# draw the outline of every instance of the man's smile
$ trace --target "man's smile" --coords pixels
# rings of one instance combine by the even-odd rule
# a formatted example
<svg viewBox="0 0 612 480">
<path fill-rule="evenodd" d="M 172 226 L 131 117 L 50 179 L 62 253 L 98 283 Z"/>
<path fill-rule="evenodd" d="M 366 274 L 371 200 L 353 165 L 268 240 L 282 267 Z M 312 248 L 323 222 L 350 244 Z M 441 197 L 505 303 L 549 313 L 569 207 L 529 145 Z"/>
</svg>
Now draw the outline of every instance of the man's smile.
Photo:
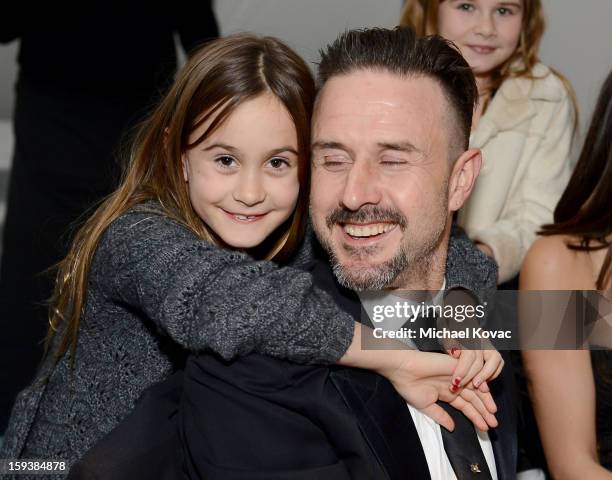
<svg viewBox="0 0 612 480">
<path fill-rule="evenodd" d="M 372 222 L 370 223 L 338 223 L 337 226 L 341 229 L 343 240 L 347 243 L 353 245 L 360 245 L 364 246 L 374 244 L 384 240 L 391 236 L 393 232 L 397 230 L 399 226 L 397 223 L 387 222 Z"/>
<path fill-rule="evenodd" d="M 378 236 L 391 230 L 397 226 L 397 223 L 381 222 L 377 223 L 362 224 L 348 223 L 342 224 L 343 230 L 352 237 L 359 238 L 364 238 Z"/>
</svg>

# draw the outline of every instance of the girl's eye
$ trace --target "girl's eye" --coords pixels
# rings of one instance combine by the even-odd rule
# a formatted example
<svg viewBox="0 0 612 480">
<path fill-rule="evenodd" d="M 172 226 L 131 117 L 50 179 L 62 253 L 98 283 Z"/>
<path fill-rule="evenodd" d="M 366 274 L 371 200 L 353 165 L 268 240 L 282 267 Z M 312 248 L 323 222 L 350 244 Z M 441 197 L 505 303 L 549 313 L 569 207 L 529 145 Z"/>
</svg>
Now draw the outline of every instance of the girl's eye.
<svg viewBox="0 0 612 480">
<path fill-rule="evenodd" d="M 273 158 L 269 161 L 269 165 L 274 169 L 280 169 L 286 166 L 290 166 L 286 159 L 276 157 L 274 158 Z"/>
<path fill-rule="evenodd" d="M 216 158 L 215 161 L 218 165 L 224 168 L 230 168 L 234 166 L 235 166 L 236 162 L 234 158 L 230 156 L 225 155 Z"/>
<path fill-rule="evenodd" d="M 506 7 L 501 7 L 497 10 L 500 15 L 512 15 L 513 13 L 514 12 L 510 9 Z"/>
<path fill-rule="evenodd" d="M 472 11 L 473 9 L 474 8 L 472 4 L 466 3 L 461 3 L 463 4 L 459 4 L 457 8 L 460 10 L 465 11 Z"/>
</svg>

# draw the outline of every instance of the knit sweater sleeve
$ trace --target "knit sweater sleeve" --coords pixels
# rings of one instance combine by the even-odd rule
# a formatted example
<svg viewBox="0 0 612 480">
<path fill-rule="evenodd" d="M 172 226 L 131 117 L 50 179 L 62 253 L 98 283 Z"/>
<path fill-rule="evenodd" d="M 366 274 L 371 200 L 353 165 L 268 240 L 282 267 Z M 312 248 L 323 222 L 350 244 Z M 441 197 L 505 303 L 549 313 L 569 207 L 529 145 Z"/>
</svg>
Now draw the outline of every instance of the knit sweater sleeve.
<svg viewBox="0 0 612 480">
<path fill-rule="evenodd" d="M 146 213 L 127 213 L 111 224 L 101 240 L 92 265 L 90 281 L 113 302 L 138 311 L 153 322 L 159 330 L 190 351 L 212 350 L 227 359 L 255 352 L 302 363 L 334 363 L 344 354 L 353 338 L 354 319 L 338 307 L 329 294 L 314 286 L 310 273 L 295 268 L 281 267 L 272 262 L 254 260 L 244 253 L 217 248 L 200 239 L 185 227 L 162 215 Z"/>
</svg>

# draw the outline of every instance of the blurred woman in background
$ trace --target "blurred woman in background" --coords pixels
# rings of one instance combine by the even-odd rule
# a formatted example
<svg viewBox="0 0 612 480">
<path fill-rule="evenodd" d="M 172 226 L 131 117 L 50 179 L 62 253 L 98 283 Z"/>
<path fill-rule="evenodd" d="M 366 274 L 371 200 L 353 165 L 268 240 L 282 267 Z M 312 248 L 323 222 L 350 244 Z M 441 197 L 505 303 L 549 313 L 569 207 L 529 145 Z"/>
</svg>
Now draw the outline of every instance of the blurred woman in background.
<svg viewBox="0 0 612 480">
<path fill-rule="evenodd" d="M 612 355 L 609 323 L 612 319 L 610 311 L 610 296 L 605 293 L 599 297 L 598 312 L 600 318 L 591 331 L 587 346 L 600 348 L 595 350 L 547 351 L 527 350 L 522 353 L 537 421 L 549 468 L 555 479 L 612 479 Z M 612 290 L 612 73 L 610 73 L 603 86 L 577 167 L 555 211 L 554 223 L 543 227 L 542 238 L 537 240 L 528 253 L 521 271 L 520 288 L 527 290 L 608 290 Z"/>
<path fill-rule="evenodd" d="M 400 23 L 410 25 L 421 34 L 439 34 L 456 44 L 473 70 L 479 91 L 479 102 L 474 115 L 470 147 L 483 149 L 483 166 L 473 193 L 458 217 L 459 222 L 483 252 L 494 258 L 499 267 L 499 284 L 516 277 L 524 257 L 541 225 L 552 222 L 552 212 L 569 178 L 571 171 L 569 156 L 576 123 L 575 101 L 571 86 L 560 74 L 539 62 L 538 51 L 545 26 L 540 0 L 407 0 Z"/>
</svg>

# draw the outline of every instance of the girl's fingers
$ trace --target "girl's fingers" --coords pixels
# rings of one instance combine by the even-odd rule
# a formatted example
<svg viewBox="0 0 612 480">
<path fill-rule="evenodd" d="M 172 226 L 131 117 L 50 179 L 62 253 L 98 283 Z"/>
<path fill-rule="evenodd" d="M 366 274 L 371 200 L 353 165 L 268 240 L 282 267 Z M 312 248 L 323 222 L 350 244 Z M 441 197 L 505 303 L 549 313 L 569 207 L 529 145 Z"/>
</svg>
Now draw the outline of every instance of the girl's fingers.
<svg viewBox="0 0 612 480">
<path fill-rule="evenodd" d="M 460 411 L 473 423 L 475 427 L 482 431 L 487 431 L 489 427 L 486 421 L 483 417 L 473 405 L 462 398 L 458 397 L 449 404 Z"/>
<path fill-rule="evenodd" d="M 469 372 L 472 365 L 476 357 L 475 351 L 467 350 L 461 350 L 457 365 L 453 373 L 451 381 L 451 387 L 451 391 L 455 390 L 456 391 L 463 382 L 466 376 Z"/>
<path fill-rule="evenodd" d="M 411 385 L 405 393 L 399 392 L 405 400 L 417 409 L 423 409 L 435 403 L 439 397 L 438 389 L 437 386 L 433 385 L 434 382 L 428 382 L 427 384 L 417 385 Z"/>
<path fill-rule="evenodd" d="M 446 350 L 447 354 L 454 358 L 459 359 L 462 350 L 460 346 L 454 346 Z"/>
<path fill-rule="evenodd" d="M 498 367 L 498 368 L 494 374 L 491 378 L 492 379 L 494 379 L 498 377 L 501 373 L 504 367 L 505 363 L 503 359 L 502 359 L 500 364 Z"/>
<path fill-rule="evenodd" d="M 472 362 L 468 371 L 462 380 L 459 386 L 463 387 L 469 384 L 475 376 L 481 372 L 483 368 L 484 363 L 482 351 L 477 350 L 471 352 L 474 353 L 474 358 Z"/>
<path fill-rule="evenodd" d="M 434 404 L 419 410 L 423 413 L 428 416 L 432 419 L 437 423 L 451 432 L 453 431 L 455 426 L 454 422 L 450 416 L 443 408 L 438 405 L 434 403 Z"/>
<path fill-rule="evenodd" d="M 490 391 L 488 384 L 485 380 L 484 382 L 483 382 L 479 385 L 478 390 L 479 391 L 483 393 L 489 393 Z"/>
<path fill-rule="evenodd" d="M 470 391 L 480 399 L 483 403 L 488 412 L 495 414 L 497 411 L 497 407 L 492 395 L 489 391 L 487 392 L 483 392 L 478 389 L 472 390 L 471 388 L 464 390 Z"/>
<path fill-rule="evenodd" d="M 495 351 L 494 353 L 487 354 L 488 357 L 485 362 L 483 367 L 479 373 L 474 377 L 473 382 L 474 387 L 477 388 L 485 381 L 495 378 L 501 371 L 500 367 L 504 368 L 503 367 L 503 360 L 500 353 Z"/>
<path fill-rule="evenodd" d="M 488 426 L 497 426 L 497 422 L 494 416 L 497 410 L 497 407 L 490 393 L 483 393 L 477 390 L 474 390 L 470 388 L 465 388 L 459 393 L 459 397 L 473 406 L 487 422 Z"/>
<path fill-rule="evenodd" d="M 493 413 L 490 409 L 496 410 L 496 406 L 492 399 L 487 400 L 485 395 L 480 396 L 477 391 L 467 389 L 463 389 L 460 395 L 461 398 L 471 404 L 485 421 L 489 427 L 497 427 L 497 421 Z"/>
<path fill-rule="evenodd" d="M 454 394 L 449 391 L 446 382 L 441 380 L 430 380 L 427 386 L 412 388 L 409 403 L 427 415 L 450 432 L 454 429 L 454 423 L 449 415 L 440 406 L 436 404 L 436 400 L 444 401 L 460 411 L 480 430 L 485 431 L 489 428 L 497 426 L 497 420 L 493 414 L 496 410 L 496 406 L 491 394 L 464 388 L 458 393 Z"/>
</svg>

